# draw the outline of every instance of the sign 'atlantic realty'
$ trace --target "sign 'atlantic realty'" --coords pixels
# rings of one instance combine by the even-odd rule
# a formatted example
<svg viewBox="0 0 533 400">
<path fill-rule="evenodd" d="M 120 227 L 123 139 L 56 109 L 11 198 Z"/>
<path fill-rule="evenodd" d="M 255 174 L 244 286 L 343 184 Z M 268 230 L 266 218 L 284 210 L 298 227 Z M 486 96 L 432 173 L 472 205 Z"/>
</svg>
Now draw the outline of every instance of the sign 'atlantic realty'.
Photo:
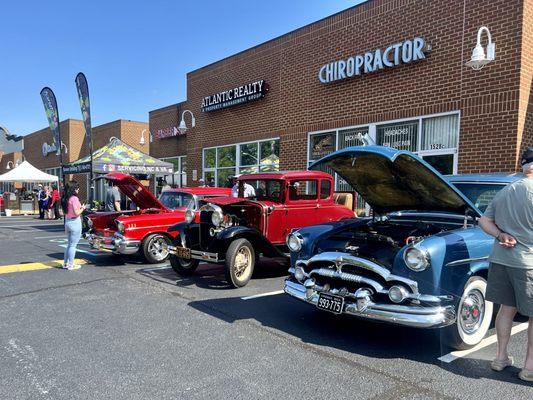
<svg viewBox="0 0 533 400">
<path fill-rule="evenodd" d="M 383 50 L 379 48 L 373 51 L 358 55 L 352 56 L 346 59 L 336 61 L 323 65 L 320 69 L 318 75 L 320 82 L 324 83 L 328 83 L 353 77 L 377 71 L 386 68 L 391 68 L 403 64 L 407 64 L 419 60 L 425 59 L 425 53 L 430 51 L 431 47 L 427 45 L 423 38 L 417 37 L 412 40 L 408 40 L 391 45 Z"/>
<path fill-rule="evenodd" d="M 264 80 L 260 80 L 217 93 L 203 98 L 202 101 L 202 111 L 207 112 L 225 108 L 245 103 L 259 99 L 265 96 L 265 95 L 268 90 L 268 86 Z"/>
</svg>

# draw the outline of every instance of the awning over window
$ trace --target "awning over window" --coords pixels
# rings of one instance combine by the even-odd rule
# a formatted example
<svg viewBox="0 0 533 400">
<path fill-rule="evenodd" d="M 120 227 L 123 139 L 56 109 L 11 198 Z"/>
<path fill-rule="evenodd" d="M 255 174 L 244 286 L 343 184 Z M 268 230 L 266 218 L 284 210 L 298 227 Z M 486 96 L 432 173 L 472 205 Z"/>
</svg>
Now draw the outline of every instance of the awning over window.
<svg viewBox="0 0 533 400">
<path fill-rule="evenodd" d="M 98 173 L 120 172 L 130 174 L 137 174 L 174 173 L 174 168 L 172 163 L 165 162 L 150 156 L 126 144 L 117 138 L 111 138 L 109 144 L 93 152 L 93 172 Z M 63 165 L 63 174 L 69 174 L 86 173 L 90 172 L 90 155 L 68 164 Z"/>
</svg>

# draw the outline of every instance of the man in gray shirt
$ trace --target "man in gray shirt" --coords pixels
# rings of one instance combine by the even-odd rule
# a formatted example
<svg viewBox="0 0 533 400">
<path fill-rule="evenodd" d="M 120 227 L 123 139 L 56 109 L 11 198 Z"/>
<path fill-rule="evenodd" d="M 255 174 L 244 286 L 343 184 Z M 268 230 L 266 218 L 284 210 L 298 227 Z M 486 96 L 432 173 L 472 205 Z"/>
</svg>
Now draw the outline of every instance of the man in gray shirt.
<svg viewBox="0 0 533 400">
<path fill-rule="evenodd" d="M 524 177 L 501 190 L 494 198 L 479 222 L 481 228 L 487 233 L 495 237 L 492 253 L 489 258 L 490 263 L 486 297 L 487 300 L 501 305 L 500 309 L 496 318 L 496 330 L 498 343 L 496 357 L 490 365 L 493 370 L 500 371 L 513 364 L 513 358 L 508 355 L 507 349 L 514 317 L 517 311 L 529 318 L 528 337 L 528 344 L 525 365 L 519 375 L 520 379 L 527 381 L 533 381 L 533 148 L 528 148 L 524 153 L 521 159 Z"/>
<path fill-rule="evenodd" d="M 121 211 L 121 199 L 119 190 L 114 185 L 113 181 L 109 180 L 108 182 L 109 186 L 106 192 L 105 203 L 105 211 Z"/>
</svg>

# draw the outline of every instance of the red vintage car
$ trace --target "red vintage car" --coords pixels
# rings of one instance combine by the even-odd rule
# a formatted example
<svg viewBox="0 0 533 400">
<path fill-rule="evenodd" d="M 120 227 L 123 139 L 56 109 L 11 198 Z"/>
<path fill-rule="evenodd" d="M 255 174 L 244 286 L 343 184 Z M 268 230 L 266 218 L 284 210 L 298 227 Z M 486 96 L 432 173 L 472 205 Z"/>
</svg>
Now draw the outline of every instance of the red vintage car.
<svg viewBox="0 0 533 400">
<path fill-rule="evenodd" d="M 118 254 L 134 254 L 138 252 L 150 263 L 157 263 L 162 262 L 168 258 L 168 252 L 164 244 L 169 244 L 175 233 L 168 232 L 168 228 L 176 223 L 184 221 L 186 215 L 190 214 L 193 218 L 198 219 L 199 200 L 214 197 L 229 196 L 232 190 L 224 188 L 186 188 L 165 190 L 158 199 L 136 179 L 129 175 L 118 173 L 112 173 L 103 177 L 108 180 L 112 180 L 122 193 L 132 201 L 138 209 L 118 212 L 97 212 L 87 216 L 88 231 L 84 235 L 94 249 L 106 249 Z"/>
<path fill-rule="evenodd" d="M 287 235 L 295 229 L 313 225 L 354 218 L 354 192 L 333 193 L 334 178 L 325 172 L 313 171 L 291 171 L 240 175 L 238 197 L 215 198 L 203 201 L 204 205 L 200 209 L 200 219 L 193 220 L 186 218 L 186 222 L 177 224 L 168 230 L 177 236 L 173 245 L 168 247 L 172 267 L 179 275 L 187 275 L 194 272 L 200 261 L 205 261 L 224 264 L 228 283 L 235 288 L 246 285 L 252 275 L 256 261 L 260 254 L 269 257 L 279 257 L 288 260 L 289 252 L 286 242 Z"/>
</svg>

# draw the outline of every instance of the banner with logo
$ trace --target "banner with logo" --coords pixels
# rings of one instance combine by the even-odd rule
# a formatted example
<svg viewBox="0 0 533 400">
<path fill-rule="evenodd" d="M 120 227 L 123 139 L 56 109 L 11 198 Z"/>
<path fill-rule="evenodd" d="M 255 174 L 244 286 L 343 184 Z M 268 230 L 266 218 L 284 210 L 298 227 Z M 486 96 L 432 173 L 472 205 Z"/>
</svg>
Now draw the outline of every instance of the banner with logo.
<svg viewBox="0 0 533 400">
<path fill-rule="evenodd" d="M 87 140 L 91 141 L 91 123 L 90 106 L 88 84 L 86 78 L 84 74 L 80 72 L 76 77 L 75 80 L 78 96 L 79 101 L 82 114 L 82 118 L 84 123 L 85 131 Z"/>
<path fill-rule="evenodd" d="M 49 125 L 51 131 L 53 136 L 53 144 L 59 155 L 61 151 L 61 142 L 59 122 L 59 117 L 57 103 L 56 98 L 53 92 L 50 88 L 46 87 L 41 90 L 40 94 L 42 99 L 45 110 Z"/>
</svg>

